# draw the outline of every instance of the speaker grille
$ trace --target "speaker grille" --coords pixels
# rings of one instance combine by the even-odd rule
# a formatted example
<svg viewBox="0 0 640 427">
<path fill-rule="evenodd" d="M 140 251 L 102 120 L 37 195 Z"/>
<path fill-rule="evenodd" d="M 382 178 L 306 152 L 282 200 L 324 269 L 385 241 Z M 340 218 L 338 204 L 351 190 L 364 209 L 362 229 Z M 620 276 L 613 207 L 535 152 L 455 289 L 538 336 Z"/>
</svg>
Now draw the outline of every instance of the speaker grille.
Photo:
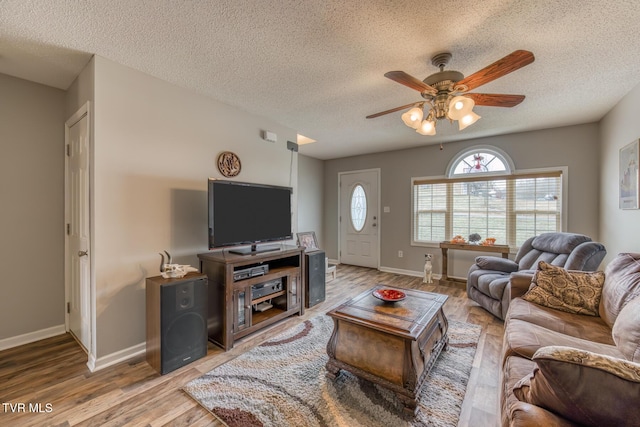
<svg viewBox="0 0 640 427">
<path fill-rule="evenodd" d="M 180 316 L 173 320 L 167 328 L 163 337 L 168 354 L 178 355 L 189 352 L 194 349 L 202 346 L 202 337 L 206 335 L 206 320 L 198 313 L 191 312 Z"/>
<path fill-rule="evenodd" d="M 207 300 L 208 296 L 206 279 L 200 279 L 183 282 L 169 283 L 162 286 L 161 297 L 161 374 L 170 372 L 194 360 L 206 355 L 207 347 Z"/>
</svg>

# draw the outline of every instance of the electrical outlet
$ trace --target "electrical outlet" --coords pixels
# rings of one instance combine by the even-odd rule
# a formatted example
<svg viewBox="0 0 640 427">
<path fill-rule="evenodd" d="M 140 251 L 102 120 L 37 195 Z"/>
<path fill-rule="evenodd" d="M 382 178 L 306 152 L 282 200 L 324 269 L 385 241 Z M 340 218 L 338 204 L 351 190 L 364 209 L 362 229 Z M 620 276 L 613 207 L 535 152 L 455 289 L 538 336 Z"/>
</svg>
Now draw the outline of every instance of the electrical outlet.
<svg viewBox="0 0 640 427">
<path fill-rule="evenodd" d="M 403 251 L 399 250 L 398 253 L 398 257 L 401 258 L 403 257 Z"/>
</svg>

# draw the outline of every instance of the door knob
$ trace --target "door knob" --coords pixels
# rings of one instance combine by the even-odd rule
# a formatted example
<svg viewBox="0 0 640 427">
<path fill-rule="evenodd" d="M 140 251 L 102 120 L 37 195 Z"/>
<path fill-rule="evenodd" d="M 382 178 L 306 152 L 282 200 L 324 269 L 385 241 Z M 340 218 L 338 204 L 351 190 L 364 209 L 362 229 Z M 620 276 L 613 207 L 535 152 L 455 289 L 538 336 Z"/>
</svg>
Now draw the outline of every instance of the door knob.
<svg viewBox="0 0 640 427">
<path fill-rule="evenodd" d="M 86 251 L 78 251 L 78 255 L 79 257 L 88 256 L 88 250 L 84 250 Z"/>
</svg>

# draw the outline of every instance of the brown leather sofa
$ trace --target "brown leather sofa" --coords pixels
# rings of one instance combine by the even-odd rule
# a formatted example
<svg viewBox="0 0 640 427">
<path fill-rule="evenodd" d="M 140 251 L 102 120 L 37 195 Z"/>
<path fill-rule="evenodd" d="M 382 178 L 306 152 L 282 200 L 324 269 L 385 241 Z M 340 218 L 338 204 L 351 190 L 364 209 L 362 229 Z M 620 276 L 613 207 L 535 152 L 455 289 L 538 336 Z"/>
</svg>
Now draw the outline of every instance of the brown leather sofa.
<svg viewBox="0 0 640 427">
<path fill-rule="evenodd" d="M 500 390 L 502 426 L 640 426 L 640 318 L 640 253 L 620 253 L 608 264 L 604 273 L 599 301 L 595 303 L 595 315 L 575 314 L 525 300 L 522 296 L 537 284 L 526 276 L 512 277 L 511 290 L 512 299 L 505 319 Z M 603 274 L 580 272 L 585 275 Z"/>
</svg>

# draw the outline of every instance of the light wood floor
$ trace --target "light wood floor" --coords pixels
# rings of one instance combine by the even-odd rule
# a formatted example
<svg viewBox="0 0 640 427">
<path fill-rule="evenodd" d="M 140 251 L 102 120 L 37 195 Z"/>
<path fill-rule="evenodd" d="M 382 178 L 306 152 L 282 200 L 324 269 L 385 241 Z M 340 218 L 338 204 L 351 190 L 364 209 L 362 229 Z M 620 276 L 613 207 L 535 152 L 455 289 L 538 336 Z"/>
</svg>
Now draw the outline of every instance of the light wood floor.
<svg viewBox="0 0 640 427">
<path fill-rule="evenodd" d="M 143 356 L 93 373 L 86 366 L 87 356 L 69 334 L 63 335 L 0 352 L 0 396 L 3 406 L 0 410 L 0 426 L 7 426 L 187 426 L 222 426 L 215 418 L 180 390 L 184 384 L 297 323 L 329 310 L 347 299 L 378 283 L 407 288 L 414 288 L 450 295 L 444 309 L 448 318 L 482 325 L 483 329 L 460 418 L 460 426 L 497 426 L 499 422 L 498 401 L 498 361 L 503 332 L 503 323 L 467 299 L 462 285 L 423 284 L 420 278 L 384 273 L 371 269 L 342 265 L 338 267 L 337 279 L 327 283 L 327 298 L 324 302 L 306 311 L 304 316 L 295 316 L 237 342 L 234 348 L 227 353 L 210 343 L 207 356 L 162 377 L 146 363 Z M 41 404 L 40 413 L 12 412 L 9 403 L 14 404 L 24 403 L 28 412 L 30 403 Z"/>
</svg>

